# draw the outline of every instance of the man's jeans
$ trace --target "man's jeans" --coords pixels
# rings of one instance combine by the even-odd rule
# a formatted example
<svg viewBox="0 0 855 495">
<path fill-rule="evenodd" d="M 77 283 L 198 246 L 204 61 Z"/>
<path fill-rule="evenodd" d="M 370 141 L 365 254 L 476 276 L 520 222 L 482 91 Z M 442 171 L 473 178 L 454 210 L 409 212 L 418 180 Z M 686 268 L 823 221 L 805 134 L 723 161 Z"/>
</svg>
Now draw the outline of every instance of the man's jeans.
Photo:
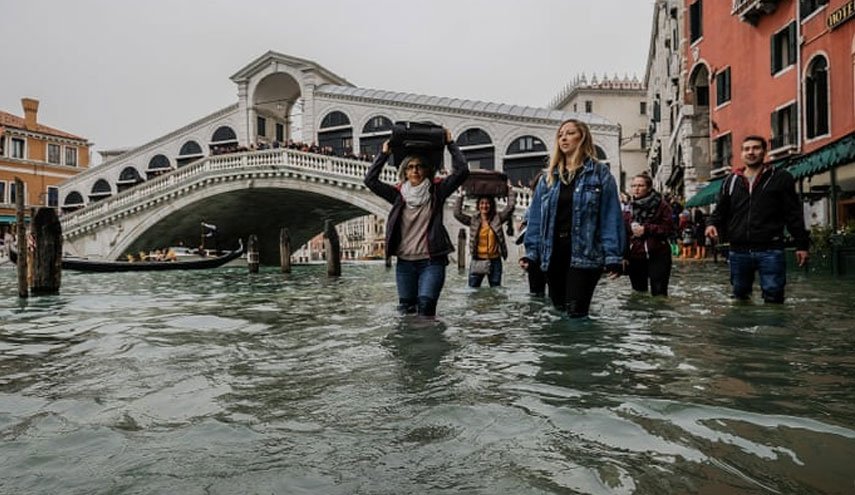
<svg viewBox="0 0 855 495">
<path fill-rule="evenodd" d="M 445 281 L 446 269 L 446 261 L 442 259 L 432 259 L 412 261 L 398 259 L 396 266 L 396 278 L 399 301 L 398 310 L 403 313 L 415 313 L 426 316 L 435 316 L 437 302 Z"/>
<path fill-rule="evenodd" d="M 784 303 L 784 289 L 786 282 L 786 266 L 784 253 L 782 249 L 747 251 L 738 252 L 730 251 L 729 260 L 731 276 L 731 283 L 734 297 L 743 300 L 749 299 L 751 294 L 755 271 L 759 272 L 761 290 L 764 301 L 768 303 Z"/>
</svg>

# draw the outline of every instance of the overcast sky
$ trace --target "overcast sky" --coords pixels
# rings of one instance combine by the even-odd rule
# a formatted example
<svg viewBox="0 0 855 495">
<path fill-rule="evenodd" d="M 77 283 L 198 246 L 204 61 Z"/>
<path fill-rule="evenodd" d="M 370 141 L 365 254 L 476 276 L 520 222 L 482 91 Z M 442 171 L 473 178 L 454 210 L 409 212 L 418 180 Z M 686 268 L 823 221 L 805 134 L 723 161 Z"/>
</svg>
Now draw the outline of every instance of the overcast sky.
<svg viewBox="0 0 855 495">
<path fill-rule="evenodd" d="M 20 97 L 40 99 L 39 122 L 90 139 L 96 150 L 140 145 L 237 101 L 237 89 L 228 77 L 269 50 L 314 61 L 360 87 L 544 107 L 577 73 L 643 76 L 648 50 L 653 0 L 319 0 L 72 0 L 2 0 L 0 11 L 0 109 L 22 116 Z"/>
</svg>

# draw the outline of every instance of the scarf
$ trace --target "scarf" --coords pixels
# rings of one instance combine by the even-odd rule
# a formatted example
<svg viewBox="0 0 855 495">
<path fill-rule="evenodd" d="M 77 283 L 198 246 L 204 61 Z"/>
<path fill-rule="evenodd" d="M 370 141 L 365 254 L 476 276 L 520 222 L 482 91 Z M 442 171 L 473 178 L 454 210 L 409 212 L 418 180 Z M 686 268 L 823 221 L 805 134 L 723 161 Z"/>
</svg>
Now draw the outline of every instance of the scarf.
<svg viewBox="0 0 855 495">
<path fill-rule="evenodd" d="M 654 190 L 649 195 L 643 198 L 632 200 L 631 205 L 632 217 L 634 221 L 641 224 L 650 223 L 655 216 L 662 200 L 660 194 Z"/>
<path fill-rule="evenodd" d="M 408 181 L 404 182 L 401 188 L 401 193 L 408 208 L 418 208 L 430 199 L 430 190 L 431 180 L 425 179 L 419 185 L 414 186 Z"/>
</svg>

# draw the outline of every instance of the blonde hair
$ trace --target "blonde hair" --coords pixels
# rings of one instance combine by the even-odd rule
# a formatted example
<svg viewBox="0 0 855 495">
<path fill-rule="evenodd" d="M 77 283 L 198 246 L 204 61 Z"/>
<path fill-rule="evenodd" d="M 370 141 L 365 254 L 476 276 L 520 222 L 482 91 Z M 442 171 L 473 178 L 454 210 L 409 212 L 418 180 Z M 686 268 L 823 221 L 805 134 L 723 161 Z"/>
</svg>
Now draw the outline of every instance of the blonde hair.
<svg viewBox="0 0 855 495">
<path fill-rule="evenodd" d="M 547 184 L 551 187 L 555 184 L 555 173 L 557 168 L 557 174 L 562 183 L 568 184 L 569 180 L 565 179 L 566 172 L 570 171 L 582 166 L 586 160 L 597 160 L 592 137 L 589 127 L 582 121 L 575 119 L 567 119 L 560 124 L 556 132 L 554 150 L 550 160 L 546 175 Z M 562 128 L 568 123 L 572 123 L 581 134 L 581 138 L 578 145 L 569 158 L 569 163 L 567 163 L 567 158 L 561 150 L 558 143 L 559 139 L 558 135 Z"/>
</svg>

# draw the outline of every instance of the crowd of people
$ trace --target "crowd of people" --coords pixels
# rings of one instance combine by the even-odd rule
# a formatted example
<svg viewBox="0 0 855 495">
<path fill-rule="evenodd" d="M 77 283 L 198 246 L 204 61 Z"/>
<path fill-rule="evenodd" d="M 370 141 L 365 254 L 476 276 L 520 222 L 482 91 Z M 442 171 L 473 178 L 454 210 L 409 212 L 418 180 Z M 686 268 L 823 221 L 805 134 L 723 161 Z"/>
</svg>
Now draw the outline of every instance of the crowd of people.
<svg viewBox="0 0 855 495">
<path fill-rule="evenodd" d="M 717 207 L 708 217 L 699 208 L 691 212 L 683 208 L 679 199 L 654 190 L 652 177 L 643 173 L 632 178 L 629 195 L 620 194 L 610 168 L 596 159 L 591 133 L 586 123 L 572 119 L 560 124 L 548 166 L 534 181 L 531 200 L 518 242 L 525 247 L 518 266 L 527 271 L 532 295 L 548 295 L 554 306 L 571 318 L 587 317 L 599 279 L 628 275 L 632 290 L 667 297 L 673 257 L 704 259 L 708 248 L 723 239 L 729 243 L 729 261 L 733 299 L 749 299 L 756 272 L 759 276 L 763 300 L 768 303 L 783 303 L 786 280 L 784 249 L 790 235 L 796 247 L 796 261 L 800 267 L 807 262 L 809 238 L 791 174 L 765 163 L 767 140 L 757 136 L 747 136 L 740 147 L 743 164 L 723 181 Z M 367 187 L 392 205 L 386 228 L 386 257 L 397 256 L 396 275 L 399 311 L 433 317 L 445 280 L 445 270 L 453 245 L 442 221 L 445 200 L 465 181 L 469 173 L 461 151 L 446 129 L 446 146 L 452 157 L 452 173 L 440 179 L 435 176 L 440 165 L 420 155 L 407 156 L 401 162 L 397 185 L 381 182 L 380 173 L 391 155 L 387 141 L 364 177 Z M 502 261 L 509 253 L 501 225 L 510 221 L 516 199 L 511 186 L 506 208 L 497 212 L 495 197 L 476 197 L 477 213 L 468 216 L 462 212 L 463 194 L 454 206 L 455 218 L 469 228 L 470 287 L 479 287 L 486 276 L 491 287 L 501 285 Z"/>
<path fill-rule="evenodd" d="M 316 143 L 305 143 L 290 139 L 285 142 L 260 140 L 255 143 L 250 143 L 249 146 L 241 145 L 237 143 L 213 146 L 211 152 L 213 156 L 237 153 L 281 149 L 287 149 L 329 156 L 333 156 L 370 162 L 375 159 L 375 155 L 367 152 L 363 152 L 358 155 L 353 152 L 352 148 L 345 148 L 342 152 L 338 152 L 333 146 L 321 146 Z"/>
</svg>

